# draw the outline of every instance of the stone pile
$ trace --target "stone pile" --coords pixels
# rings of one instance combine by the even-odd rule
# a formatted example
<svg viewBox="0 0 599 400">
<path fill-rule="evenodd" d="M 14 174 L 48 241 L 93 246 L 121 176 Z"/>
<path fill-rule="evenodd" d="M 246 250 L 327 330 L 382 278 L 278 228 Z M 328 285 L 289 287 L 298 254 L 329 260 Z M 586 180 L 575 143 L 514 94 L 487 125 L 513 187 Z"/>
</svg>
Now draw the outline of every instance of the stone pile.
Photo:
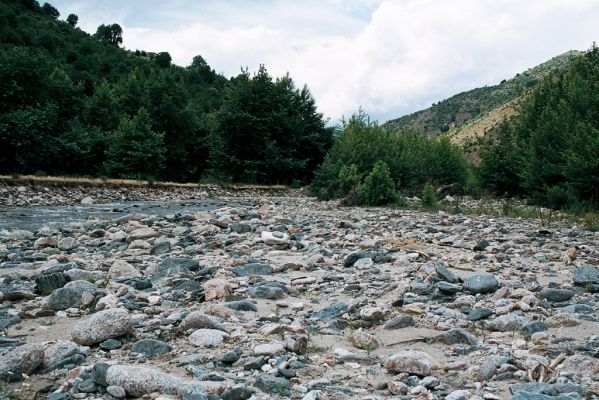
<svg viewBox="0 0 599 400">
<path fill-rule="evenodd" d="M 252 205 L 219 208 L 213 211 L 163 216 L 131 215 L 113 220 L 92 219 L 61 227 L 4 231 L 0 235 L 0 382 L 8 382 L 3 392 L 22 397 L 47 396 L 52 399 L 121 399 L 127 397 L 171 399 L 268 399 L 286 396 L 298 399 L 534 399 L 545 400 L 598 398 L 599 382 L 599 234 L 568 225 L 540 226 L 539 221 L 416 212 L 382 208 L 341 208 L 334 204 L 298 198 L 281 200 L 255 200 Z"/>
</svg>

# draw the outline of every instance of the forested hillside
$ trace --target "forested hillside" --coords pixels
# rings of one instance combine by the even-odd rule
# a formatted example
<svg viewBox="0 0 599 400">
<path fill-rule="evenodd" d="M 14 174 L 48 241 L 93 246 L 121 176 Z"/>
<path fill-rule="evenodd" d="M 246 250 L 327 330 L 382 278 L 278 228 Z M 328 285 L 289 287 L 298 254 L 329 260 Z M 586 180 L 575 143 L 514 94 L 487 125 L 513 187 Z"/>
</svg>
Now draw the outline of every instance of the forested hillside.
<svg viewBox="0 0 599 400">
<path fill-rule="evenodd" d="M 499 194 L 526 195 L 539 203 L 555 207 L 582 207 L 587 208 L 599 206 L 599 49 L 594 45 L 589 51 L 577 59 L 565 70 L 547 77 L 531 92 L 522 105 L 518 115 L 505 121 L 501 126 L 496 137 L 492 138 L 482 147 L 480 171 L 481 184 Z"/>
<path fill-rule="evenodd" d="M 478 88 L 458 94 L 435 104 L 431 107 L 384 123 L 383 127 L 390 131 L 399 131 L 406 128 L 418 130 L 428 135 L 435 136 L 459 127 L 476 118 L 504 105 L 522 95 L 549 74 L 567 67 L 581 53 L 577 51 L 569 51 L 513 77 L 512 79 L 505 80 L 497 85 Z"/>
<path fill-rule="evenodd" d="M 34 0 L 0 0 L 0 107 L 0 173 L 34 173 L 120 177 L 182 181 L 197 181 L 201 179 L 270 183 L 308 182 L 331 142 L 332 135 L 307 88 L 297 89 L 289 76 L 273 79 L 262 66 L 254 75 L 245 70 L 230 80 L 214 72 L 200 54 L 186 67 L 174 66 L 167 52 L 128 51 L 120 47 L 123 41 L 121 27 L 116 24 L 101 25 L 93 36 L 77 28 L 78 16 L 72 14 L 60 20 L 60 12 L 46 2 L 42 7 Z"/>
</svg>

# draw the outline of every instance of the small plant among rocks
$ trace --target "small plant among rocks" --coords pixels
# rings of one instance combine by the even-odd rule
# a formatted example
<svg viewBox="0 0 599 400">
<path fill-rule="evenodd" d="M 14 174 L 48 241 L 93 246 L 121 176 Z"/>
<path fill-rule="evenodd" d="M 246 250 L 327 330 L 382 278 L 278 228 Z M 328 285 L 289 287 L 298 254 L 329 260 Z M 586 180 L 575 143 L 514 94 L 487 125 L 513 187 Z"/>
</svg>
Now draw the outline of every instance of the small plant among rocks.
<svg viewBox="0 0 599 400">
<path fill-rule="evenodd" d="M 436 209 L 438 205 L 437 200 L 437 196 L 435 188 L 429 183 L 425 185 L 425 186 L 421 194 L 421 204 L 423 208 L 433 210 L 431 209 Z"/>
</svg>

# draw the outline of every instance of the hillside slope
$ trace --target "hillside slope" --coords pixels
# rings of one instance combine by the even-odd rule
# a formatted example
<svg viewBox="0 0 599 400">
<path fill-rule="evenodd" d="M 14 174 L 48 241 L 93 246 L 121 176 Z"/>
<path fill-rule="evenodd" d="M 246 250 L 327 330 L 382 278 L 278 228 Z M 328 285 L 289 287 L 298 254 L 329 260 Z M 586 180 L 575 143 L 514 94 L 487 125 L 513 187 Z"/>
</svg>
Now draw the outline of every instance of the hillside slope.
<svg viewBox="0 0 599 400">
<path fill-rule="evenodd" d="M 389 131 L 397 131 L 407 128 L 412 128 L 430 135 L 435 136 L 445 132 L 453 131 L 478 117 L 482 116 L 494 109 L 503 107 L 505 111 L 512 107 L 506 105 L 521 96 L 551 72 L 565 68 L 582 53 L 577 51 L 568 51 L 522 73 L 497 85 L 478 88 L 458 94 L 435 104 L 431 107 L 384 123 L 383 127 Z M 508 111 L 508 115 L 514 111 Z"/>
</svg>

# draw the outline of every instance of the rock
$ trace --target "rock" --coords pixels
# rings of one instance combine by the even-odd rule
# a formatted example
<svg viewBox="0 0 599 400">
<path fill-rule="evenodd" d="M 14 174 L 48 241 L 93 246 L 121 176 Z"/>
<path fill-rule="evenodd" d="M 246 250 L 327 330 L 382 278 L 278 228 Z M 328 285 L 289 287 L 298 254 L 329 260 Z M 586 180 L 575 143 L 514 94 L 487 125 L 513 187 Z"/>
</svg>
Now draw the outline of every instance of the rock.
<svg viewBox="0 0 599 400">
<path fill-rule="evenodd" d="M 168 344 L 159 340 L 151 339 L 145 338 L 147 339 L 142 339 L 134 343 L 132 347 L 132 352 L 137 353 L 143 353 L 146 357 L 151 358 L 162 355 L 166 354 L 172 350 L 172 347 Z"/>
<path fill-rule="evenodd" d="M 253 389 L 243 386 L 241 387 L 235 387 L 228 390 L 224 392 L 221 396 L 221 400 L 246 400 L 251 398 L 255 393 Z"/>
<path fill-rule="evenodd" d="M 72 338 L 77 343 L 85 345 L 91 345 L 99 343 L 107 339 L 118 337 L 128 333 L 132 328 L 132 323 L 128 311 L 124 309 L 108 309 L 94 314 L 90 317 L 77 323 L 72 330 Z"/>
<path fill-rule="evenodd" d="M 438 263 L 435 267 L 435 271 L 440 278 L 444 281 L 451 284 L 459 282 L 456 276 L 448 269 L 444 266 Z"/>
<path fill-rule="evenodd" d="M 84 357 L 72 357 L 80 353 L 80 347 L 75 342 L 64 340 L 56 343 L 48 345 L 45 349 L 41 368 L 46 372 L 59 368 L 68 363 L 77 364 L 77 363 L 83 361 Z"/>
<path fill-rule="evenodd" d="M 169 241 L 167 240 L 160 240 L 155 243 L 150 249 L 150 254 L 153 255 L 162 255 L 168 253 L 171 249 L 171 245 Z"/>
<path fill-rule="evenodd" d="M 56 238 L 50 237 L 39 237 L 34 243 L 34 248 L 38 249 L 43 248 L 54 248 L 58 247 L 58 241 Z"/>
<path fill-rule="evenodd" d="M 216 278 L 204 282 L 203 286 L 205 297 L 205 301 L 211 301 L 217 299 L 223 298 L 233 293 L 234 287 L 230 282 L 224 279 Z"/>
<path fill-rule="evenodd" d="M 108 386 L 106 379 L 107 370 L 110 366 L 108 363 L 98 362 L 93 366 L 91 374 L 91 379 L 97 384 L 101 386 Z"/>
<path fill-rule="evenodd" d="M 465 390 L 455 390 L 457 391 L 453 391 L 446 396 L 444 400 L 469 400 L 472 396 L 472 395 L 469 391 Z"/>
<path fill-rule="evenodd" d="M 117 349 L 122 347 L 122 344 L 120 340 L 114 339 L 107 339 L 99 344 L 99 347 L 104 350 L 108 351 Z"/>
<path fill-rule="evenodd" d="M 412 326 L 414 325 L 414 322 L 412 317 L 407 315 L 399 315 L 389 320 L 385 326 L 385 329 L 391 330 L 396 329 L 400 329 Z"/>
<path fill-rule="evenodd" d="M 191 271 L 199 270 L 199 262 L 194 259 L 186 257 L 169 257 L 162 261 L 162 262 L 157 270 L 152 277 L 152 280 L 156 282 L 167 277 L 175 276 L 183 274 L 184 275 L 190 275 Z"/>
<path fill-rule="evenodd" d="M 290 386 L 289 382 L 285 379 L 267 375 L 262 375 L 257 378 L 254 384 L 255 387 L 266 393 L 272 393 L 283 394 L 288 391 Z"/>
<path fill-rule="evenodd" d="M 473 321 L 484 319 L 492 315 L 493 315 L 493 310 L 488 308 L 476 308 L 478 309 L 473 309 L 469 312 L 468 316 L 468 320 Z"/>
<path fill-rule="evenodd" d="M 179 326 L 179 331 L 186 331 L 192 329 L 194 330 L 199 329 L 210 329 L 224 331 L 226 334 L 227 330 L 224 325 L 219 322 L 214 318 L 204 314 L 199 311 L 193 311 L 186 316 L 182 321 Z"/>
<path fill-rule="evenodd" d="M 509 386 L 510 392 L 515 395 L 519 392 L 552 396 L 559 396 L 564 394 L 573 393 L 579 394 L 583 392 L 583 388 L 579 386 L 571 384 L 552 384 L 536 382 L 532 382 L 528 383 L 523 383 L 513 384 Z M 528 397 L 520 397 L 524 399 Z"/>
<path fill-rule="evenodd" d="M 92 299 L 97 289 L 94 285 L 89 282 L 80 280 L 76 280 L 66 284 L 64 287 L 54 290 L 49 297 L 47 307 L 53 310 L 65 310 L 69 308 L 78 308 L 85 304 L 84 297 L 87 293 L 88 299 L 90 295 Z"/>
<path fill-rule="evenodd" d="M 299 355 L 305 354 L 307 352 L 308 344 L 308 337 L 304 335 L 286 335 L 284 345 L 285 350 L 295 353 Z"/>
<path fill-rule="evenodd" d="M 226 303 L 225 302 L 225 306 L 233 310 L 238 311 L 246 311 L 257 312 L 258 310 L 256 305 L 250 301 L 246 300 L 239 300 L 241 301 L 237 301 Z"/>
<path fill-rule="evenodd" d="M 287 246 L 290 237 L 286 234 L 281 232 L 272 232 L 262 231 L 261 234 L 261 239 L 264 243 L 268 245 L 283 246 Z"/>
<path fill-rule="evenodd" d="M 353 266 L 358 260 L 365 258 L 372 258 L 374 257 L 374 253 L 369 251 L 361 251 L 363 252 L 358 252 L 352 253 L 347 256 L 344 261 L 344 267 L 348 268 L 349 267 Z"/>
<path fill-rule="evenodd" d="M 280 342 L 272 342 L 270 343 L 260 344 L 255 346 L 253 350 L 255 355 L 259 356 L 264 355 L 271 356 L 285 354 L 284 344 Z"/>
<path fill-rule="evenodd" d="M 251 263 L 234 267 L 230 270 L 237 276 L 242 276 L 263 275 L 270 275 L 274 272 L 270 265 L 257 263 Z"/>
<path fill-rule="evenodd" d="M 248 233 L 252 232 L 252 228 L 251 226 L 247 224 L 237 223 L 231 223 L 233 224 L 229 224 L 228 228 L 233 232 L 240 234 Z"/>
<path fill-rule="evenodd" d="M 439 290 L 445 293 L 453 294 L 462 291 L 462 287 L 460 285 L 456 284 L 449 283 L 444 281 L 437 282 L 437 286 Z"/>
<path fill-rule="evenodd" d="M 463 282 L 463 286 L 464 290 L 474 293 L 491 293 L 497 290 L 499 286 L 498 282 L 494 276 L 488 273 L 480 272 L 478 273 L 474 273 L 466 277 Z"/>
<path fill-rule="evenodd" d="M 66 238 L 61 238 L 58 243 L 58 248 L 63 251 L 69 251 L 75 248 L 77 244 L 76 240 L 74 238 L 68 237 L 64 237 Z"/>
<path fill-rule="evenodd" d="M 509 313 L 498 317 L 491 321 L 488 325 L 489 330 L 494 331 L 504 332 L 509 331 L 520 331 L 523 327 L 529 323 L 529 320 L 524 316 L 513 313 Z"/>
<path fill-rule="evenodd" d="M 156 392 L 164 394 L 179 394 L 179 388 L 184 385 L 180 378 L 174 376 L 153 368 L 143 366 L 123 365 L 114 365 L 109 367 L 106 373 L 106 381 L 109 386 L 121 386 L 129 396 L 138 397 L 151 393 Z"/>
<path fill-rule="evenodd" d="M 106 388 L 106 392 L 116 399 L 122 399 L 126 397 L 126 392 L 124 388 L 120 386 L 109 386 Z"/>
<path fill-rule="evenodd" d="M 575 285 L 585 287 L 590 284 L 599 284 L 599 268 L 592 266 L 586 266 L 584 267 L 579 267 L 575 269 L 573 276 L 573 280 Z"/>
<path fill-rule="evenodd" d="M 36 343 L 32 344 L 26 344 L 8 352 L 7 354 L 0 355 L 0 382 L 19 381 L 23 379 L 23 374 L 29 375 L 34 371 L 42 364 L 44 356 L 44 346 L 40 343 Z"/>
<path fill-rule="evenodd" d="M 208 394 L 204 386 L 197 384 L 189 384 L 184 386 L 180 389 L 179 394 L 182 400 L 209 400 Z"/>
<path fill-rule="evenodd" d="M 537 321 L 530 324 L 523 326 L 522 331 L 523 335 L 526 337 L 531 337 L 533 333 L 541 332 L 549 330 L 548 329 L 545 323 L 541 321 Z"/>
<path fill-rule="evenodd" d="M 147 239 L 155 237 L 159 235 L 160 234 L 153 229 L 148 227 L 149 228 L 140 228 L 135 230 L 129 235 L 127 239 L 129 242 L 140 239 Z"/>
<path fill-rule="evenodd" d="M 285 297 L 287 292 L 285 285 L 275 281 L 264 281 L 266 282 L 261 282 L 255 286 L 250 288 L 248 291 L 249 296 L 255 298 L 260 298 L 276 300 Z"/>
<path fill-rule="evenodd" d="M 80 200 L 80 204 L 85 205 L 90 205 L 94 204 L 94 199 L 92 197 L 86 196 L 88 197 L 85 197 Z"/>
<path fill-rule="evenodd" d="M 56 272 L 51 274 L 43 275 L 39 275 L 35 277 L 36 291 L 43 295 L 49 295 L 57 289 L 61 288 L 67 284 L 67 278 L 65 274 L 61 272 Z"/>
<path fill-rule="evenodd" d="M 113 263 L 108 272 L 109 276 L 114 279 L 125 278 L 131 277 L 132 278 L 141 278 L 142 274 L 133 266 L 127 262 L 123 260 L 117 260 L 113 262 Z"/>
<path fill-rule="evenodd" d="M 440 334 L 435 337 L 435 341 L 437 341 L 448 345 L 461 344 L 465 344 L 475 346 L 478 344 L 478 340 L 463 329 L 454 328 Z"/>
<path fill-rule="evenodd" d="M 373 335 L 367 332 L 361 330 L 357 330 L 352 333 L 350 337 L 350 341 L 355 348 L 364 349 L 370 351 L 375 349 L 379 347 L 380 341 Z"/>
<path fill-rule="evenodd" d="M 425 352 L 413 350 L 409 350 L 407 351 L 401 351 L 390 356 L 385 363 L 385 368 L 392 373 L 400 373 L 404 372 L 412 375 L 423 376 L 427 376 L 431 375 L 432 365 L 433 363 L 429 355 Z"/>
<path fill-rule="evenodd" d="M 568 300 L 574 296 L 574 291 L 570 289 L 548 288 L 543 288 L 540 293 L 540 298 L 555 302 L 559 302 Z"/>
<path fill-rule="evenodd" d="M 337 303 L 333 303 L 327 306 L 313 315 L 312 318 L 318 320 L 332 320 L 340 316 L 349 311 L 349 307 L 346 303 L 338 302 Z"/>
<path fill-rule="evenodd" d="M 80 382 L 77 386 L 77 390 L 82 393 L 93 393 L 97 391 L 97 386 L 91 379 L 87 379 L 82 382 Z"/>
<path fill-rule="evenodd" d="M 221 330 L 213 329 L 197 329 L 189 336 L 188 340 L 193 344 L 200 347 L 214 347 L 220 345 L 225 340 L 229 337 L 229 334 Z"/>
</svg>

